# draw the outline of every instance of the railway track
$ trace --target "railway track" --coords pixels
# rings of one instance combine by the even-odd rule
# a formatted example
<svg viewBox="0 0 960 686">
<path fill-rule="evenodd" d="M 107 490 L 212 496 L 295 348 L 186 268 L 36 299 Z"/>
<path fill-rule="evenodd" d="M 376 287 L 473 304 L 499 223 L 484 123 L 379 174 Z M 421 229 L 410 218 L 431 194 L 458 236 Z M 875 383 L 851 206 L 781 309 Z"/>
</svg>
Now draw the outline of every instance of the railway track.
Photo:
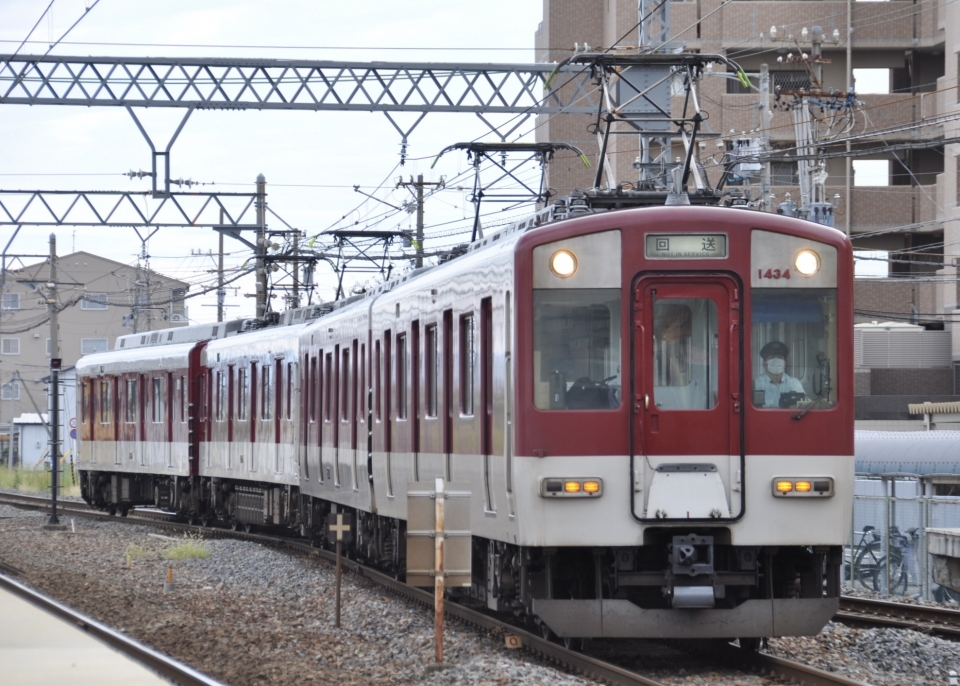
<svg viewBox="0 0 960 686">
<path fill-rule="evenodd" d="M 119 652 L 128 656 L 164 677 L 181 686 L 223 686 L 220 682 L 176 660 L 142 644 L 50 598 L 7 576 L 11 570 L 0 570 L 0 588 L 80 628 L 88 634 L 100 640 Z"/>
<path fill-rule="evenodd" d="M 497 618 L 459 604 L 448 601 L 444 604 L 446 615 L 483 630 L 519 637 L 523 648 L 551 662 L 594 679 L 619 686 L 666 686 L 661 682 L 617 665 L 568 648 Z M 723 641 L 674 641 L 673 645 L 691 652 L 707 652 L 731 666 L 748 672 L 757 671 L 809 686 L 868 686 L 862 682 L 760 652 L 744 651 Z M 169 530 L 189 532 L 198 531 L 213 537 L 228 537 L 282 547 L 310 556 L 316 556 L 332 563 L 336 561 L 334 554 L 296 539 L 221 529 L 206 529 L 176 521 L 172 515 L 150 510 L 134 510 L 126 519 L 89 509 L 86 504 L 60 500 L 58 507 L 64 517 L 74 516 L 99 520 L 159 526 Z M 341 563 L 346 569 L 373 582 L 394 594 L 432 608 L 434 603 L 432 593 L 408 585 L 378 571 L 351 560 L 343 559 Z M 49 510 L 49 500 L 45 497 L 20 494 L 0 493 L 0 503 L 40 510 Z"/>
<path fill-rule="evenodd" d="M 866 626 L 910 629 L 960 642 L 960 610 L 946 608 L 844 596 L 841 600 L 841 607 L 834 620 L 852 626 Z"/>
</svg>

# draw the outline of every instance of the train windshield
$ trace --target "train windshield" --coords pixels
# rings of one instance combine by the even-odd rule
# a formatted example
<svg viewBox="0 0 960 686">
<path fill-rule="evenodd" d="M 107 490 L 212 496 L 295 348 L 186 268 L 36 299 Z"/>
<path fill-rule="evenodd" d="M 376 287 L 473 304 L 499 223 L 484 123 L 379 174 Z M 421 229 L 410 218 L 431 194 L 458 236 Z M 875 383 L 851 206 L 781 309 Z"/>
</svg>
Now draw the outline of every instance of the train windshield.
<svg viewBox="0 0 960 686">
<path fill-rule="evenodd" d="M 620 293 L 618 289 L 538 289 L 533 292 L 534 312 L 534 385 L 535 407 L 544 410 L 583 410 L 614 409 L 620 406 L 621 372 L 620 318 Z"/>
<path fill-rule="evenodd" d="M 837 398 L 837 299 L 835 289 L 754 289 L 752 297 L 752 332 L 751 336 L 752 398 L 755 407 L 771 409 L 795 408 L 815 411 L 835 406 Z"/>
</svg>

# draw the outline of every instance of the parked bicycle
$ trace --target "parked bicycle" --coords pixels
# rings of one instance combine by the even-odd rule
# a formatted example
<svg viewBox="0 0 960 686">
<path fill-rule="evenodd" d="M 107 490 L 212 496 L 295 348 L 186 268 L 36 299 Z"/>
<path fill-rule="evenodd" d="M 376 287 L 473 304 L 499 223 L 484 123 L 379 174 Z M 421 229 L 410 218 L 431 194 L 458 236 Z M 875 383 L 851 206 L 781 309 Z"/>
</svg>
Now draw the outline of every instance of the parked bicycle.
<svg viewBox="0 0 960 686">
<path fill-rule="evenodd" d="M 860 535 L 860 539 L 853 551 L 852 558 L 853 562 L 848 571 L 848 577 L 854 586 L 858 584 L 865 589 L 896 595 L 905 595 L 909 584 L 908 560 L 919 539 L 919 531 L 915 528 L 907 529 L 907 535 L 902 534 L 896 526 L 890 526 L 889 549 L 886 555 L 883 554 L 883 536 L 874 526 L 866 525 Z"/>
</svg>

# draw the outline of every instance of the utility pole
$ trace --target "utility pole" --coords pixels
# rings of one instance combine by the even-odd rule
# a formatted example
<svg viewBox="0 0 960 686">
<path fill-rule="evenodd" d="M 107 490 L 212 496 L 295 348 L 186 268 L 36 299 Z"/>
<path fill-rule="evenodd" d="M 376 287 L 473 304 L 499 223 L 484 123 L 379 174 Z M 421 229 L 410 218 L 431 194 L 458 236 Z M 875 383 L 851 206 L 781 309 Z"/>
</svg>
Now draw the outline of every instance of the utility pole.
<svg viewBox="0 0 960 686">
<path fill-rule="evenodd" d="M 442 186 L 444 182 L 423 182 L 423 174 L 418 174 L 416 182 L 411 178 L 410 182 L 399 181 L 396 187 L 404 187 L 411 188 L 416 200 L 417 221 L 416 238 L 416 243 L 415 248 L 416 252 L 415 265 L 418 269 L 423 267 L 424 247 L 424 214 L 423 191 L 425 186 Z"/>
<path fill-rule="evenodd" d="M 294 231 L 293 236 L 293 267 L 292 271 L 293 283 L 290 307 L 294 309 L 298 308 L 300 303 L 299 292 L 299 231 Z"/>
<path fill-rule="evenodd" d="M 265 316 L 267 309 L 267 289 L 266 254 L 267 250 L 266 227 L 266 205 L 265 178 L 263 174 L 259 174 L 257 178 L 256 222 L 257 226 L 256 255 L 255 269 L 256 273 L 256 317 L 261 318 Z"/>
<path fill-rule="evenodd" d="M 761 173 L 760 206 L 769 212 L 773 209 L 770 196 L 772 186 L 770 154 L 771 150 L 768 126 L 770 122 L 768 117 L 772 114 L 770 107 L 770 77 L 768 64 L 764 63 L 760 67 L 759 88 L 760 94 L 759 115 L 760 149 L 764 159 Z"/>
<path fill-rule="evenodd" d="M 50 316 L 51 357 L 50 366 L 50 424 L 51 492 L 51 515 L 44 528 L 48 530 L 61 530 L 65 528 L 59 522 L 57 514 L 57 501 L 58 487 L 60 428 L 59 374 L 61 366 L 58 332 L 56 249 L 56 235 L 51 232 L 49 241 L 50 245 L 50 272 L 46 302 Z"/>
</svg>

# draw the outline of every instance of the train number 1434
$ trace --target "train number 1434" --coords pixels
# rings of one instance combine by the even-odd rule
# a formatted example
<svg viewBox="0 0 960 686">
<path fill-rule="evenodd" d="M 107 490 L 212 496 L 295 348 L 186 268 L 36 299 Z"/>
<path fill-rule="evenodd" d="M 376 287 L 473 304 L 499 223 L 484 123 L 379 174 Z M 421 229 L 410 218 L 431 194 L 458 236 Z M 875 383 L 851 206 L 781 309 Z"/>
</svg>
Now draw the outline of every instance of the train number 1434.
<svg viewBox="0 0 960 686">
<path fill-rule="evenodd" d="M 777 280 L 782 279 L 791 279 L 790 269 L 781 270 L 779 269 L 769 269 L 763 270 L 762 268 L 758 270 L 758 279 L 773 279 Z"/>
</svg>

